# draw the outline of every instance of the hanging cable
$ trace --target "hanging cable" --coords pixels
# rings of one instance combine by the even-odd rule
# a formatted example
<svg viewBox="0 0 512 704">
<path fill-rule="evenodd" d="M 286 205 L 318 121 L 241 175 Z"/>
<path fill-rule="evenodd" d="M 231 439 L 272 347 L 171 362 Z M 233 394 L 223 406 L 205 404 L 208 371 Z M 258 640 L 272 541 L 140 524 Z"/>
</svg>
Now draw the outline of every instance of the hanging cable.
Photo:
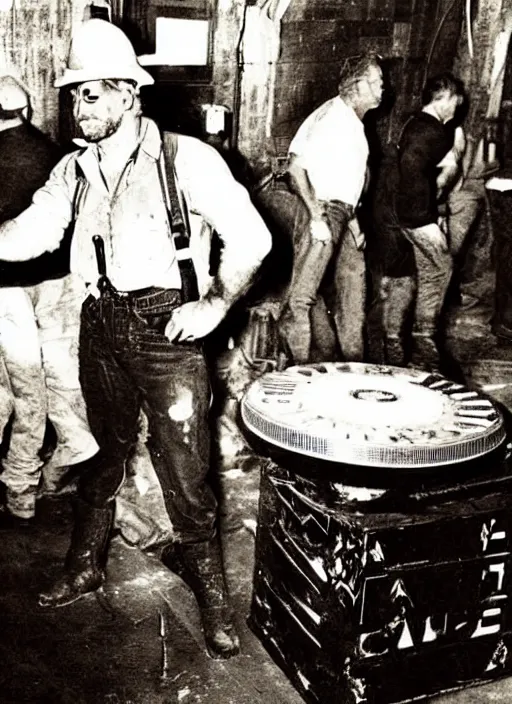
<svg viewBox="0 0 512 704">
<path fill-rule="evenodd" d="M 235 150 L 238 143 L 238 135 L 241 104 L 242 79 L 244 68 L 243 44 L 247 21 L 247 8 L 250 2 L 244 2 L 242 19 L 236 47 L 236 72 L 234 84 L 233 113 L 232 136 L 231 144 Z"/>
<path fill-rule="evenodd" d="M 424 75 L 423 85 L 425 85 L 428 75 L 429 68 L 431 63 L 435 47 L 439 37 L 442 28 L 454 6 L 460 1 L 458 0 L 451 0 L 450 4 L 445 11 L 436 29 L 430 48 L 427 58 Z M 471 0 L 466 1 L 471 2 Z"/>
<path fill-rule="evenodd" d="M 471 5 L 471 0 L 467 0 L 465 5 L 466 11 L 465 13 L 466 17 L 467 36 L 468 44 L 468 52 L 471 59 L 473 59 L 474 55 L 473 39 L 472 30 Z"/>
</svg>

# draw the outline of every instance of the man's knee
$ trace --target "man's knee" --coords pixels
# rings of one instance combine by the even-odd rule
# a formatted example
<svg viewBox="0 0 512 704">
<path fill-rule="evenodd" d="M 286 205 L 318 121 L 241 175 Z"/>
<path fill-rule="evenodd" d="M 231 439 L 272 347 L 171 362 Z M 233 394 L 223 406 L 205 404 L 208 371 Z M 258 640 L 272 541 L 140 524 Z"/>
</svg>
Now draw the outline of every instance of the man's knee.
<svg viewBox="0 0 512 704">
<path fill-rule="evenodd" d="M 316 304 L 317 296 L 306 296 L 299 294 L 291 294 L 287 300 L 283 308 L 282 319 L 293 318 L 299 318 L 305 315 L 309 316 L 312 307 Z"/>
</svg>

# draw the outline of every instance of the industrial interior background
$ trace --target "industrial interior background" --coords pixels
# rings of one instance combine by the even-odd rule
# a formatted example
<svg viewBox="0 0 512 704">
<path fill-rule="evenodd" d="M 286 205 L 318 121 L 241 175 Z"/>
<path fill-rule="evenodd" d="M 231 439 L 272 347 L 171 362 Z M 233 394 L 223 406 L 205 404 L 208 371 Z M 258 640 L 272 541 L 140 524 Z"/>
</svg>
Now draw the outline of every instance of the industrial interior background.
<svg viewBox="0 0 512 704">
<path fill-rule="evenodd" d="M 142 94 L 145 109 L 163 127 L 209 139 L 219 148 L 242 181 L 251 188 L 284 164 L 289 143 L 301 122 L 315 108 L 336 93 L 339 68 L 345 58 L 375 50 L 382 57 L 390 90 L 384 105 L 367 120 L 367 130 L 374 148 L 396 138 L 406 117 L 418 107 L 425 77 L 449 69 L 464 79 L 471 102 L 464 129 L 477 143 L 499 124 L 497 147 L 502 166 L 507 170 L 512 119 L 512 65 L 503 48 L 512 33 L 512 0 L 117 0 L 92 2 L 85 0 L 0 0 L 0 70 L 19 74 L 31 93 L 34 124 L 63 144 L 73 136 L 66 96 L 52 87 L 64 68 L 72 29 L 95 12 L 109 11 L 112 21 L 126 30 L 140 55 L 155 53 L 155 17 L 203 18 L 210 22 L 209 58 L 204 66 L 183 67 L 149 66 L 157 81 Z M 154 538 L 154 516 L 161 532 L 168 530 L 141 433 L 141 445 L 133 461 L 133 474 L 119 499 L 117 521 L 125 540 L 114 539 L 109 576 L 109 605 L 88 599 L 67 612 L 41 615 L 35 602 L 39 582 L 55 571 L 63 555 L 69 531 L 69 506 L 59 501 L 44 503 L 36 531 L 4 535 L 0 555 L 4 585 L 0 597 L 0 701 L 5 702 L 107 702 L 111 704 L 197 702 L 208 704 L 293 704 L 302 701 L 246 628 L 242 635 L 244 656 L 237 662 L 211 663 L 201 654 L 199 628 L 190 597 L 179 582 L 170 582 L 153 558 L 126 547 L 126 541 L 141 546 Z M 229 577 L 240 622 L 244 623 L 249 603 L 260 468 L 236 428 L 236 403 L 246 382 L 263 368 L 239 368 L 236 350 L 229 357 L 227 400 L 219 425 L 223 471 L 220 479 L 224 492 L 224 533 L 229 536 Z M 494 303 L 495 233 L 507 229 L 510 207 L 498 205 L 496 215 L 489 200 L 477 239 L 480 272 L 484 272 L 482 305 L 460 320 L 455 314 L 451 342 L 468 383 L 483 386 L 505 405 L 512 405 L 512 354 L 491 340 L 487 327 Z M 166 689 L 156 690 L 161 656 L 162 627 L 156 596 L 166 591 L 174 614 Z M 442 698 L 446 703 L 511 702 L 512 686 L 506 680 Z M 205 133 L 204 104 L 222 105 L 226 112 L 225 130 L 215 135 Z M 133 477 L 139 473 L 150 488 L 141 499 Z M 60 531 L 57 540 L 52 537 L 56 521 Z M 264 291 L 257 303 L 268 305 Z"/>
<path fill-rule="evenodd" d="M 171 92 L 176 90 L 187 105 L 164 104 L 160 106 L 162 120 L 176 109 L 193 113 L 201 103 L 210 102 L 225 106 L 234 115 L 231 142 L 256 171 L 286 154 L 287 146 L 299 124 L 311 110 L 336 92 L 339 67 L 344 58 L 374 50 L 383 56 L 396 100 L 389 115 L 379 115 L 378 132 L 384 138 L 396 136 L 404 116 L 417 106 L 425 76 L 444 70 L 453 70 L 465 80 L 471 100 L 471 111 L 465 127 L 477 136 L 484 128 L 484 118 L 507 114 L 509 96 L 504 96 L 505 105 L 500 104 L 505 72 L 492 81 L 496 38 L 510 20 L 506 1 L 498 0 L 465 3 L 461 0 L 353 0 L 341 3 L 336 0 L 196 0 L 121 0 L 110 3 L 112 20 L 125 29 L 142 54 L 154 50 L 154 20 L 155 16 L 208 17 L 213 28 L 209 64 L 200 71 L 159 67 L 159 83 Z M 88 0 L 14 0 L 11 10 L 0 12 L 0 66 L 16 66 L 32 93 L 35 124 L 54 136 L 62 138 L 58 94 L 52 83 L 63 68 L 72 28 L 91 12 Z M 471 30 L 468 38 L 468 12 Z"/>
</svg>

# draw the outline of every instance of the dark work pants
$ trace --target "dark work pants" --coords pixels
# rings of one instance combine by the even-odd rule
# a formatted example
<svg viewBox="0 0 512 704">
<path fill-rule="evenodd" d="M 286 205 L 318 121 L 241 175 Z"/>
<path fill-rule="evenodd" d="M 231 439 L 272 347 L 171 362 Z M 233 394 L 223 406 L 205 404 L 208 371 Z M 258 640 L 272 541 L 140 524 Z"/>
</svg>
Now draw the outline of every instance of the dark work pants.
<svg viewBox="0 0 512 704">
<path fill-rule="evenodd" d="M 147 289 L 127 297 L 107 295 L 97 299 L 90 295 L 82 307 L 80 339 L 80 379 L 86 403 L 90 427 L 100 448 L 99 453 L 82 475 L 79 484 L 79 495 L 90 504 L 101 508 L 115 496 L 124 480 L 125 462 L 137 439 L 137 425 L 141 406 L 148 417 L 149 431 L 148 445 L 177 542 L 197 542 L 211 539 L 215 530 L 216 500 L 206 480 L 209 467 L 210 437 L 208 415 L 211 397 L 207 367 L 202 351 L 197 343 L 170 343 L 163 333 L 172 310 L 180 305 L 181 293 L 175 290 Z"/>
<path fill-rule="evenodd" d="M 330 262 L 335 259 L 334 292 L 332 306 L 337 338 L 343 359 L 349 361 L 362 361 L 364 352 L 364 341 L 363 337 L 365 298 L 365 263 L 364 252 L 357 249 L 348 227 L 353 214 L 351 207 L 339 201 L 323 202 L 324 215 L 332 234 L 332 240 L 328 242 L 313 241 L 310 232 L 310 216 L 302 202 L 298 201 L 294 230 L 294 261 L 292 277 L 279 322 L 280 333 L 295 364 L 303 364 L 311 361 L 312 338 L 315 333 L 325 350 L 334 345 L 325 344 L 332 334 L 326 305 L 319 292 Z M 333 360 L 331 356 L 321 361 Z"/>
<path fill-rule="evenodd" d="M 495 308 L 493 324 L 498 327 L 502 326 L 512 330 L 512 238 L 511 233 L 512 191 L 504 191 L 504 192 L 489 190 L 490 205 L 492 220 L 492 229 L 494 238 L 493 249 L 494 259 L 490 268 L 495 268 Z"/>
<path fill-rule="evenodd" d="M 413 308 L 413 363 L 418 364 L 428 363 L 432 365 L 438 363 L 438 354 L 434 339 L 439 328 L 441 312 L 452 273 L 452 257 L 449 251 L 432 251 L 431 241 L 433 236 L 446 243 L 446 238 L 437 225 L 410 229 L 401 228 L 401 234 L 412 246 L 415 265 L 415 275 L 389 276 L 378 271 L 374 273 L 374 301 L 369 316 L 369 325 L 379 327 L 386 345 L 391 345 L 394 340 L 396 345 L 402 344 L 404 325 L 410 309 Z M 388 363 L 399 363 L 388 358 L 380 359 L 380 353 L 373 353 L 371 358 Z M 410 274 L 410 260 L 404 258 L 404 274 Z M 398 274 L 399 270 L 395 267 L 394 274 Z M 388 234 L 388 240 L 393 235 Z"/>
</svg>

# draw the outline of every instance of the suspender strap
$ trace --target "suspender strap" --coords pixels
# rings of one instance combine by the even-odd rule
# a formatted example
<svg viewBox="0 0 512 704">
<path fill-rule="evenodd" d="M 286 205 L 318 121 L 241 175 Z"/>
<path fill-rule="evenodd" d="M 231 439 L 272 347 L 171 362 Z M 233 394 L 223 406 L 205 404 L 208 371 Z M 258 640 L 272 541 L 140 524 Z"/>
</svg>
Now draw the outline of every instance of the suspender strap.
<svg viewBox="0 0 512 704">
<path fill-rule="evenodd" d="M 185 208 L 186 204 L 180 200 L 174 166 L 177 149 L 177 134 L 165 131 L 162 136 L 163 149 L 158 164 L 158 170 L 163 194 L 166 204 L 170 230 L 176 250 L 182 285 L 182 290 L 184 302 L 198 300 L 199 294 L 197 278 L 190 251 L 190 228 Z"/>
<path fill-rule="evenodd" d="M 72 201 L 72 206 L 73 220 L 76 220 L 82 205 L 84 197 L 88 189 L 88 183 L 82 170 L 78 163 L 75 163 L 75 167 L 76 185 Z"/>
</svg>

